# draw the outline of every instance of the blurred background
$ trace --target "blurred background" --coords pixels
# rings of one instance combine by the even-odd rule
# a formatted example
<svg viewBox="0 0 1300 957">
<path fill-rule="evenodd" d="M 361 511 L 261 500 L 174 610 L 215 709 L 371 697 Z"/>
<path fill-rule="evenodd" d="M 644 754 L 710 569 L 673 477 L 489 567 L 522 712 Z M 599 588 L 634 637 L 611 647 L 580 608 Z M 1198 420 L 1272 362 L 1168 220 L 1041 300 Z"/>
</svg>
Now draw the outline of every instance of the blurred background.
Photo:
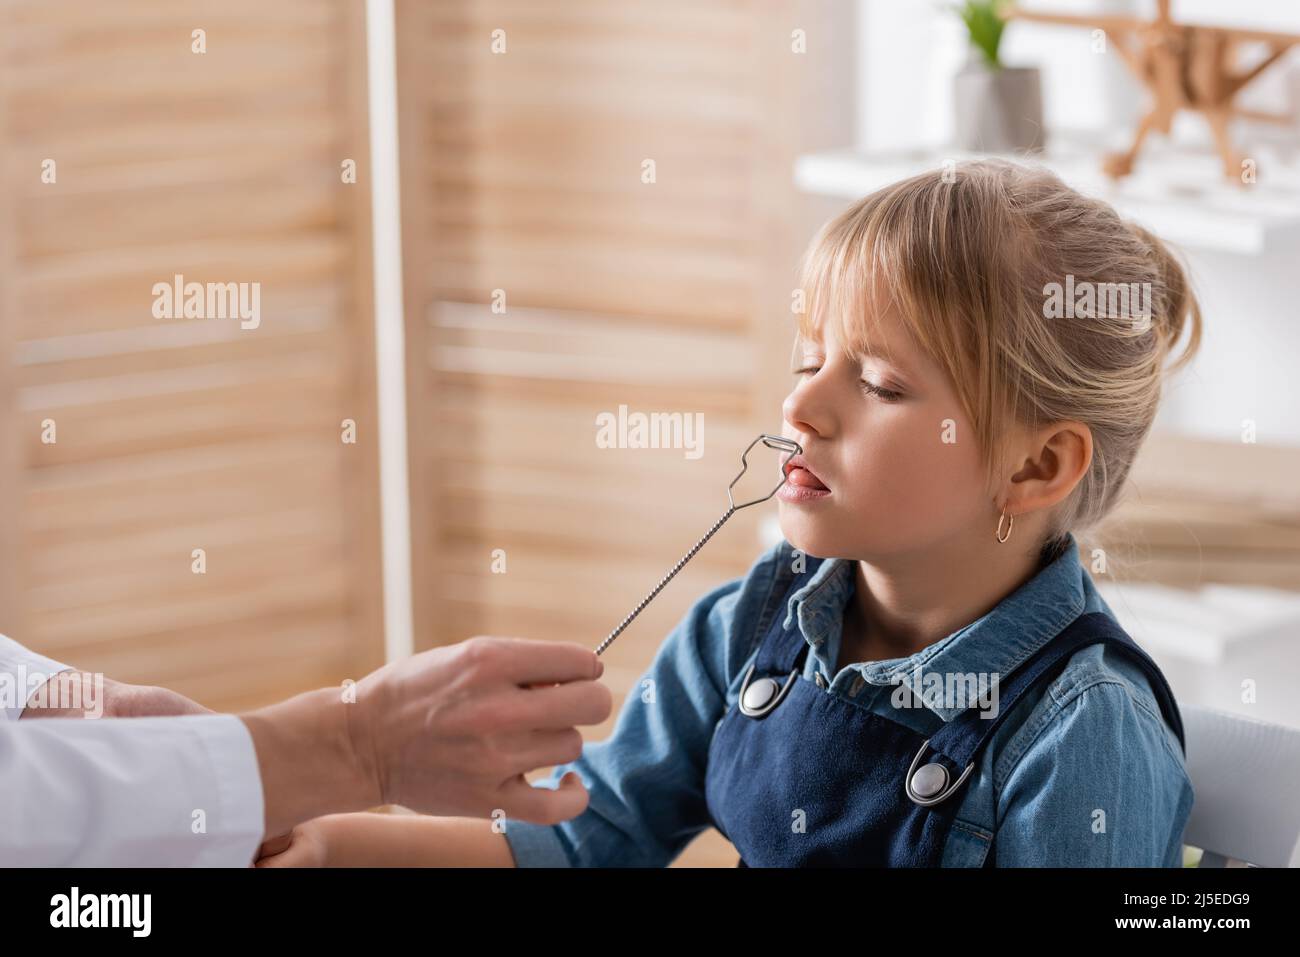
<svg viewBox="0 0 1300 957">
<path fill-rule="evenodd" d="M 1300 216 L 1300 53 L 1260 36 L 1300 34 L 1300 7 L 1257 0 L 1173 2 L 1173 19 L 1238 29 L 1232 54 L 1243 67 L 1278 58 L 1236 97 L 1231 177 L 1204 115 L 1185 111 L 1146 141 L 1126 177 L 1104 176 L 1105 154 L 1127 149 L 1153 95 L 1125 64 L 1124 31 L 1099 31 L 1098 17 L 1156 17 L 1156 3 L 1046 0 L 1024 10 L 1083 16 L 1075 26 L 1012 18 L 993 50 L 949 4 L 871 0 L 429 0 L 0 1 L 0 484 L 0 630 L 40 652 L 121 680 L 167 685 L 219 710 L 242 709 L 363 674 L 388 658 L 486 633 L 597 644 L 723 512 L 742 449 L 760 432 L 779 433 L 789 374 L 795 262 L 818 226 L 857 198 L 900 177 L 985 151 L 1032 157 L 1173 241 L 1189 261 L 1205 309 L 1206 337 L 1198 360 L 1174 381 L 1121 508 L 1089 543 L 1112 558 L 1098 586 L 1185 700 L 1300 727 L 1300 327 L 1295 322 Z M 745 571 L 777 534 L 774 504 L 738 513 L 606 653 L 607 681 L 621 701 L 670 629 L 704 591 Z M 261 321 L 159 315 L 155 284 L 258 283 Z M 621 410 L 699 422 L 698 448 L 603 447 L 595 423 Z M 682 864 L 735 864 L 725 840 L 709 832 L 685 853 Z"/>
</svg>

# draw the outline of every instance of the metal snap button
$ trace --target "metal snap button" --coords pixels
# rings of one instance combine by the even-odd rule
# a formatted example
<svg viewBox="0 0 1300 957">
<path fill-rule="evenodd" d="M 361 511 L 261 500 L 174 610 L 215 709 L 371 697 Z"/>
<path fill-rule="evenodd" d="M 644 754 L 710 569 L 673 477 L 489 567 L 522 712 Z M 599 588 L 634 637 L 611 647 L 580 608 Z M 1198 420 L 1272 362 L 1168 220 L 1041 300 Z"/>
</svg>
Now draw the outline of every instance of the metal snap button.
<svg viewBox="0 0 1300 957">
<path fill-rule="evenodd" d="M 778 693 L 779 685 L 775 680 L 769 677 L 765 677 L 752 682 L 745 691 L 743 698 L 743 703 L 746 710 L 753 711 L 759 711 L 768 705 Z"/>
<path fill-rule="evenodd" d="M 937 763 L 928 763 L 914 773 L 911 780 L 911 788 L 919 796 L 923 798 L 929 798 L 939 793 L 948 785 L 948 771 L 941 765 Z"/>
<path fill-rule="evenodd" d="M 921 745 L 910 765 L 903 781 L 904 790 L 908 798 L 920 806 L 930 807 L 939 804 L 959 789 L 974 768 L 976 762 L 970 761 L 955 782 L 949 784 L 949 772 L 943 765 L 933 762 L 922 766 L 921 762 L 931 741 L 928 737 Z"/>
<path fill-rule="evenodd" d="M 777 707 L 794 685 L 799 676 L 798 668 L 793 669 L 786 678 L 784 684 L 779 684 L 775 678 L 765 677 L 753 680 L 756 664 L 751 664 L 743 679 L 738 706 L 740 712 L 751 718 L 760 719 L 764 717 Z"/>
</svg>

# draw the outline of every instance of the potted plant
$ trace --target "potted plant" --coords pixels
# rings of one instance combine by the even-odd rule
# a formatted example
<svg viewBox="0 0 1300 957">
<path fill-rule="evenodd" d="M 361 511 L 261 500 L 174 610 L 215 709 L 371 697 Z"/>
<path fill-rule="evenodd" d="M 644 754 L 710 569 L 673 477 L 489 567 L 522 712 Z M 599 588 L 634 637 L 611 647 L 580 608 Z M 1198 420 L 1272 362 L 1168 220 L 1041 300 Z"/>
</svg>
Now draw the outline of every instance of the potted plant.
<svg viewBox="0 0 1300 957">
<path fill-rule="evenodd" d="M 975 152 L 1025 152 L 1042 150 L 1044 139 L 1040 72 L 1036 67 L 1008 67 L 1001 62 L 999 49 L 1006 21 L 1002 13 L 1005 0 L 966 0 L 949 8 L 964 21 L 970 42 L 967 63 L 956 75 L 954 84 L 955 144 L 958 149 Z"/>
</svg>

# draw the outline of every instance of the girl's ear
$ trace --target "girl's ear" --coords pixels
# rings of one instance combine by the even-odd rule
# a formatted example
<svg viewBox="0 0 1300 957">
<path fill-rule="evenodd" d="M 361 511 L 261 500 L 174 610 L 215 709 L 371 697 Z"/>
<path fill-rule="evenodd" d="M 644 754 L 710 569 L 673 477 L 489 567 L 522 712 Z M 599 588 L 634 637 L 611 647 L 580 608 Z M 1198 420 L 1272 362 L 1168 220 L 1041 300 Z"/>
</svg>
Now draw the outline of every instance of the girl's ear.
<svg viewBox="0 0 1300 957">
<path fill-rule="evenodd" d="M 1087 425 L 1073 420 L 1064 420 L 1049 424 L 1032 434 L 1028 451 L 1020 467 L 1011 477 L 1011 486 L 1007 498 L 1007 507 L 1018 514 L 1052 508 L 1067 497 L 1087 473 L 1092 461 L 1093 443 L 1091 431 Z"/>
</svg>

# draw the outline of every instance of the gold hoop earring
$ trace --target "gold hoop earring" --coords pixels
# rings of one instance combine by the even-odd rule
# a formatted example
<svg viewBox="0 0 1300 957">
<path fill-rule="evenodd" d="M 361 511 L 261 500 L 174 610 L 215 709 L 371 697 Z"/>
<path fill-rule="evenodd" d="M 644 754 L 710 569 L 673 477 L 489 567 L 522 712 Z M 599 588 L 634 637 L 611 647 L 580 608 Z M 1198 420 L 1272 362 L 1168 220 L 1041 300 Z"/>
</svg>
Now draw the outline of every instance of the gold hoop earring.
<svg viewBox="0 0 1300 957">
<path fill-rule="evenodd" d="M 1010 538 L 1015 516 L 1009 516 L 1003 511 L 1000 517 L 998 527 L 995 536 L 999 543 L 1004 543 Z M 1002 528 L 1003 520 L 1009 518 L 1007 525 L 1006 536 L 1002 537 Z"/>
</svg>

